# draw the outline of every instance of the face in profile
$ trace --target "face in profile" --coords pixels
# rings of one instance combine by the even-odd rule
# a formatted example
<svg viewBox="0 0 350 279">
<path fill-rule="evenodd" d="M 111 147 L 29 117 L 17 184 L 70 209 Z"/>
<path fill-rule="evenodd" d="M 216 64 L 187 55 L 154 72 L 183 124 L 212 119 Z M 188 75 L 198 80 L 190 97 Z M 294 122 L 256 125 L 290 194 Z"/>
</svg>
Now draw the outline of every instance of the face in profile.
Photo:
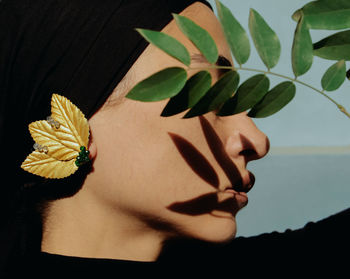
<svg viewBox="0 0 350 279">
<path fill-rule="evenodd" d="M 186 112 L 169 117 L 160 116 L 168 100 L 150 103 L 134 101 L 117 95 L 124 94 L 136 84 L 148 76 L 165 68 L 184 65 L 150 44 L 130 70 L 122 83 L 118 86 L 108 102 L 89 121 L 92 137 L 90 151 L 93 158 L 93 170 L 88 176 L 81 190 L 73 197 L 75 206 L 81 205 L 81 200 L 89 203 L 90 219 L 100 223 L 101 229 L 105 228 L 105 233 L 118 234 L 123 228 L 129 237 L 140 235 L 161 240 L 181 236 L 216 242 L 224 242 L 234 238 L 236 231 L 235 215 L 248 203 L 247 194 L 254 184 L 254 175 L 247 170 L 248 161 L 260 159 L 268 152 L 269 143 L 267 137 L 255 125 L 245 112 L 230 116 L 220 117 L 211 112 L 199 117 L 182 119 Z M 220 55 L 232 63 L 230 50 L 226 42 L 219 22 L 211 10 L 203 4 L 197 2 L 185 9 L 181 14 L 190 18 L 210 33 L 218 46 Z M 200 53 L 178 28 L 173 20 L 162 31 L 176 38 L 187 47 L 192 57 L 199 58 Z M 208 65 L 204 59 L 193 59 L 188 73 L 189 77 Z M 214 84 L 222 74 L 217 70 L 210 70 Z"/>
</svg>

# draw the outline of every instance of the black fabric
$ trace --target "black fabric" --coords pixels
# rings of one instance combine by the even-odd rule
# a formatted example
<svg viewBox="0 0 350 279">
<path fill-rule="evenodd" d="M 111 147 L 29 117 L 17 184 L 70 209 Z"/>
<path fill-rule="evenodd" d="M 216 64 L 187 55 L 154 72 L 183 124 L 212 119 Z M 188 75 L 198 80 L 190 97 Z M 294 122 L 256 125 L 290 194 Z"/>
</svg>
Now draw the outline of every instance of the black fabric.
<svg viewBox="0 0 350 279">
<path fill-rule="evenodd" d="M 160 30 L 172 19 L 171 12 L 178 13 L 197 0 L 136 0 L 2 0 L 0 6 L 0 145 L 9 147 L 11 161 L 5 166 L 22 174 L 19 165 L 31 150 L 33 142 L 29 134 L 27 127 L 30 122 L 47 118 L 50 113 L 50 100 L 52 93 L 57 93 L 65 96 L 78 106 L 88 118 L 100 107 L 146 47 L 148 44 L 134 29 L 138 27 Z"/>
<path fill-rule="evenodd" d="M 350 245 L 349 237 L 350 233 L 350 208 L 317 222 L 310 222 L 303 228 L 294 231 L 288 230 L 283 233 L 276 232 L 263 234 L 252 237 L 239 237 L 227 244 L 214 244 L 191 240 L 175 240 L 168 242 L 157 261 L 148 263 L 132 261 L 73 257 L 43 253 L 32 254 L 13 262 L 6 270 L 12 276 L 18 270 L 24 270 L 29 274 L 47 274 L 53 270 L 63 272 L 98 272 L 102 275 L 107 275 L 124 270 L 131 272 L 139 272 L 143 270 L 154 270 L 160 267 L 169 267 L 166 274 L 184 274 L 189 271 L 195 271 L 197 275 L 204 274 L 209 271 L 215 271 L 216 275 L 220 274 L 234 278 L 241 273 L 245 275 L 252 274 L 256 276 L 278 274 L 280 279 L 294 274 L 299 275 L 314 274 L 323 274 L 327 271 L 331 271 L 334 279 L 336 274 L 346 275 L 348 271 L 348 257 Z"/>
<path fill-rule="evenodd" d="M 50 114 L 50 101 L 52 93 L 57 93 L 65 96 L 81 109 L 89 119 L 104 102 L 144 50 L 148 44 L 135 30 L 135 28 L 144 28 L 160 30 L 172 20 L 172 13 L 178 13 L 191 4 L 198 1 L 210 6 L 205 0 L 41 0 L 1 0 L 0 5 L 0 140 L 2 162 L 1 166 L 0 225 L 0 236 L 16 238 L 15 233 L 2 230 L 2 227 L 17 227 L 11 214 L 17 211 L 20 205 L 27 202 L 22 187 L 43 183 L 40 179 L 20 169 L 21 163 L 32 150 L 33 141 L 28 130 L 28 123 L 44 119 Z M 2 251 L 7 250 L 2 246 Z M 6 241 L 5 246 L 10 244 Z"/>
<path fill-rule="evenodd" d="M 101 259 L 88 259 L 46 254 L 36 250 L 26 249 L 29 241 L 36 244 L 40 243 L 40 235 L 30 236 L 29 230 L 22 228 L 23 216 L 29 216 L 31 224 L 40 228 L 40 221 L 36 215 L 27 212 L 35 191 L 40 192 L 45 189 L 39 187 L 27 193 L 21 190 L 24 184 L 34 183 L 33 177 L 28 175 L 19 168 L 20 164 L 31 150 L 33 142 L 26 127 L 30 122 L 46 118 L 51 113 L 49 104 L 52 92 L 67 96 L 89 117 L 99 108 L 148 44 L 134 29 L 135 27 L 161 30 L 171 19 L 171 12 L 177 13 L 196 0 L 123 0 L 1 0 L 0 6 L 0 137 L 1 150 L 0 229 L 0 266 L 13 249 L 24 247 L 23 253 L 12 258 L 7 264 L 9 276 L 0 274 L 2 278 L 14 278 L 15 273 L 50 275 L 54 273 L 76 271 L 86 272 L 95 271 L 113 276 L 124 267 L 138 272 L 141 270 L 129 268 L 134 266 L 149 266 L 153 264 Z M 264 264 L 266 270 L 277 269 L 282 265 L 289 267 L 282 274 L 288 274 L 290 269 L 299 267 L 313 259 L 318 259 L 322 264 L 337 260 L 349 250 L 349 209 L 320 222 L 312 223 L 300 230 L 268 234 L 250 238 L 239 238 L 225 245 L 216 245 L 195 241 L 180 240 L 169 242 L 156 264 L 173 266 L 166 274 L 176 271 L 177 266 L 191 265 L 198 269 L 210 269 L 227 272 L 243 267 L 252 266 L 252 270 L 258 274 L 263 271 L 255 266 Z M 74 194 L 73 189 L 66 189 L 66 195 Z M 326 264 L 315 268 L 325 269 Z"/>
<path fill-rule="evenodd" d="M 277 267 L 287 267 L 287 270 L 308 268 L 317 270 L 321 265 L 328 265 L 328 268 L 334 269 L 346 261 L 349 253 L 350 245 L 350 226 L 348 225 L 350 220 L 350 208 L 342 211 L 317 222 L 310 222 L 300 229 L 294 230 L 287 229 L 284 233 L 279 232 L 265 233 L 257 236 L 249 237 L 238 237 L 231 242 L 226 244 L 220 245 L 191 240 L 183 241 L 175 241 L 169 244 L 168 248 L 165 248 L 163 255 L 159 259 L 160 262 L 173 262 L 176 260 L 184 264 L 190 263 L 193 259 L 201 263 L 227 265 L 243 267 L 252 267 L 264 266 L 267 270 L 272 270 Z"/>
</svg>

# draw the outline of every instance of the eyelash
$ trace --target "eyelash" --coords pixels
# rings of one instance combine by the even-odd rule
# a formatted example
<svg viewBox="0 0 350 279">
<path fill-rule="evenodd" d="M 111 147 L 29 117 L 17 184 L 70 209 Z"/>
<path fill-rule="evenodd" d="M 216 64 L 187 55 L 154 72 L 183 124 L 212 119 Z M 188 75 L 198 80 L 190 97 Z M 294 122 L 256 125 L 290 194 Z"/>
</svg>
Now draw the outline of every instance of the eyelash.
<svg viewBox="0 0 350 279">
<path fill-rule="evenodd" d="M 223 56 L 220 55 L 218 58 L 217 62 L 215 63 L 219 66 L 232 66 L 230 61 Z"/>
<path fill-rule="evenodd" d="M 223 56 L 220 55 L 218 58 L 217 62 L 216 63 L 217 66 L 229 66 L 231 67 L 232 65 L 230 61 Z M 220 76 L 224 74 L 228 71 L 230 70 L 227 69 L 219 69 L 219 72 Z"/>
</svg>

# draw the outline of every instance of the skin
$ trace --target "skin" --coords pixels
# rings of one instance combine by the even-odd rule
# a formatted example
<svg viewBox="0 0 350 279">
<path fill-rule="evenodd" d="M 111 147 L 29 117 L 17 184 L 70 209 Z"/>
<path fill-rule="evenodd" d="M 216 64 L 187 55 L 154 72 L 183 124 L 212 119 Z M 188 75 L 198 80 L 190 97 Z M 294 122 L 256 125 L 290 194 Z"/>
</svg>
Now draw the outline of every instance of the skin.
<svg viewBox="0 0 350 279">
<path fill-rule="evenodd" d="M 106 103 L 89 121 L 91 134 L 89 149 L 93 162 L 93 170 L 87 177 L 81 190 L 73 196 L 52 202 L 47 213 L 43 232 L 42 250 L 47 252 L 72 256 L 150 261 L 156 260 L 162 248 L 164 241 L 174 237 L 186 237 L 221 243 L 229 241 L 234 238 L 236 231 L 235 215 L 248 203 L 245 194 L 225 189 L 236 181 L 240 181 L 245 188 L 250 188 L 253 183 L 246 167 L 249 161 L 259 159 L 267 154 L 269 147 L 268 138 L 255 125 L 245 112 L 231 116 L 219 117 L 212 111 L 200 117 L 181 119 L 186 112 L 170 117 L 161 117 L 160 115 L 168 100 L 148 103 L 123 98 L 130 88 L 145 78 L 166 67 L 184 65 L 150 44 L 133 66 Z M 195 3 L 185 9 L 181 14 L 190 18 L 210 33 L 218 45 L 220 54 L 230 59 L 230 52 L 218 20 L 209 8 L 201 3 Z M 171 21 L 162 31 L 176 38 L 186 46 L 192 55 L 200 53 L 177 27 L 175 21 Z M 192 158 L 182 148 L 184 144 L 207 163 L 203 172 L 195 170 L 199 160 L 186 161 Z M 223 158 L 235 168 L 235 172 L 229 174 L 222 164 Z M 214 84 L 221 75 L 217 70 L 211 70 Z M 209 135 L 215 135 L 215 144 L 209 144 L 204 131 Z M 191 68 L 205 67 L 206 63 L 193 61 Z M 199 69 L 188 69 L 188 76 L 196 73 Z M 221 151 L 217 158 L 211 148 Z M 213 169 L 213 175 L 208 179 L 204 178 Z"/>
</svg>

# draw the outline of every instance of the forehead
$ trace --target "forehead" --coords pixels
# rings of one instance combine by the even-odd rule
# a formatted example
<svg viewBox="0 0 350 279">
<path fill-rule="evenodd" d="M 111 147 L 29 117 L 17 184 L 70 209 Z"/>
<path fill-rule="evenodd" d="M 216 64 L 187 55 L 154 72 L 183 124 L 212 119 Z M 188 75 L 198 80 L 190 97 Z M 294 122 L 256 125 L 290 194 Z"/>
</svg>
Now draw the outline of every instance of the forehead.
<svg viewBox="0 0 350 279">
<path fill-rule="evenodd" d="M 212 10 L 207 6 L 202 3 L 198 2 L 195 2 L 183 10 L 180 14 L 181 15 L 185 16 L 191 19 L 196 23 L 207 30 L 212 35 L 214 35 L 216 30 L 221 29 L 221 28 L 220 24 Z"/>
<path fill-rule="evenodd" d="M 129 84 L 130 89 L 140 81 L 165 68 L 177 66 L 183 67 L 184 65 L 176 59 L 171 57 L 167 54 L 150 43 L 128 72 L 126 76 Z M 209 32 L 215 41 L 220 55 L 228 58 L 232 62 L 230 50 L 221 27 L 220 23 L 211 9 L 203 3 L 195 2 L 180 13 L 180 14 L 189 18 L 197 24 Z M 200 57 L 199 50 L 194 45 L 181 31 L 178 27 L 174 19 L 161 30 L 161 31 L 179 40 L 189 51 L 191 56 L 195 54 Z"/>
<path fill-rule="evenodd" d="M 219 52 L 226 56 L 226 57 L 230 57 L 230 51 L 228 46 L 220 23 L 213 12 L 209 7 L 204 4 L 199 2 L 195 2 L 180 13 L 180 15 L 186 16 L 192 20 L 197 24 L 203 28 L 208 31 L 215 41 L 217 45 Z M 182 42 L 188 49 L 194 53 L 198 51 L 194 46 L 185 36 L 177 26 L 175 20 L 172 20 L 162 31 L 174 37 Z"/>
</svg>

